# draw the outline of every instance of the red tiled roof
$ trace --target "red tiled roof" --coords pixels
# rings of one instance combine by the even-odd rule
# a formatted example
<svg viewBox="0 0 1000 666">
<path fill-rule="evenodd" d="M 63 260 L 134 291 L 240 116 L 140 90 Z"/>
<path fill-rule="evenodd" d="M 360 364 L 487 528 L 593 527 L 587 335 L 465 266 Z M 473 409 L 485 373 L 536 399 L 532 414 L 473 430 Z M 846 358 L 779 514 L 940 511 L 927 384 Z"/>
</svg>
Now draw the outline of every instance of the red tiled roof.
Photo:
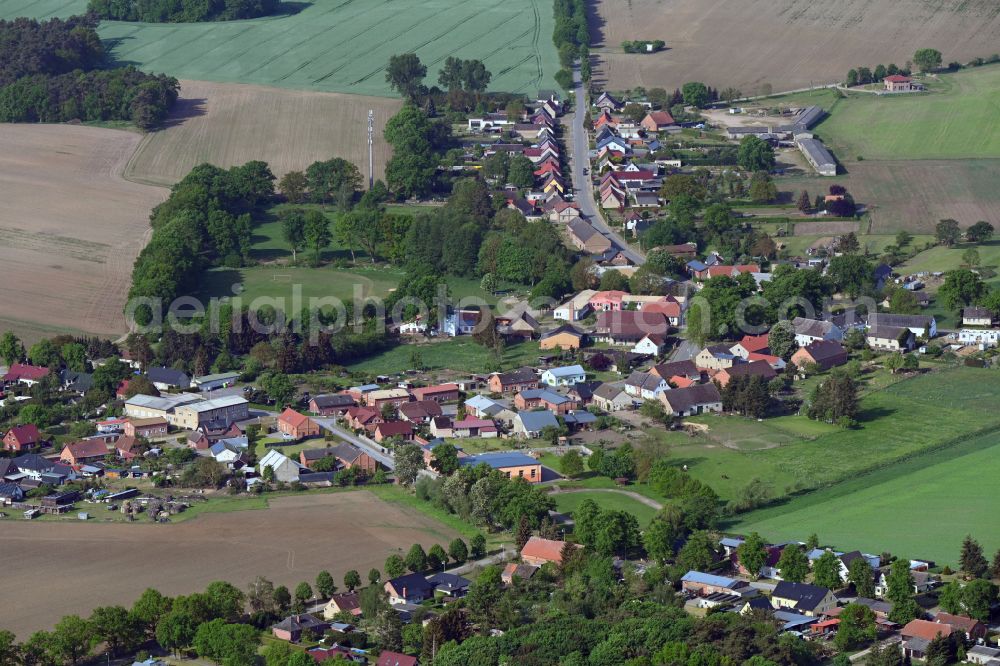
<svg viewBox="0 0 1000 666">
<path fill-rule="evenodd" d="M 949 636 L 953 630 L 952 626 L 948 624 L 941 624 L 925 620 L 915 619 L 904 626 L 901 633 L 904 638 L 913 637 L 920 638 L 930 641 L 940 634 L 942 636 Z"/>
<path fill-rule="evenodd" d="M 648 116 L 651 120 L 658 125 L 667 125 L 674 124 L 674 120 L 670 114 L 664 111 L 653 111 L 648 114 Z"/>
<path fill-rule="evenodd" d="M 885 77 L 885 81 L 896 83 L 900 83 L 912 81 L 911 77 L 903 75 L 896 74 Z"/>
<path fill-rule="evenodd" d="M 16 363 L 11 366 L 2 380 L 6 382 L 12 382 L 24 379 L 32 381 L 38 381 L 50 373 L 48 368 Z"/>
<path fill-rule="evenodd" d="M 562 550 L 565 544 L 563 541 L 544 539 L 540 537 L 532 536 L 527 542 L 521 551 L 522 558 L 529 557 L 556 563 L 562 563 Z"/>
<path fill-rule="evenodd" d="M 63 453 L 70 453 L 75 459 L 83 458 L 102 457 L 108 453 L 108 449 L 103 440 L 97 439 L 92 440 L 86 440 L 67 444 L 64 448 Z"/>
<path fill-rule="evenodd" d="M 309 417 L 290 408 L 287 408 L 279 415 L 278 420 L 288 424 L 295 428 L 303 427 L 307 425 Z"/>
<path fill-rule="evenodd" d="M 459 389 L 458 385 L 453 383 L 447 383 L 449 384 L 444 384 L 426 387 L 414 388 L 411 392 L 418 401 L 429 395 L 433 395 L 441 393 L 449 393 L 458 391 Z"/>
<path fill-rule="evenodd" d="M 6 436 L 12 436 L 15 441 L 21 446 L 29 446 L 41 441 L 41 435 L 37 427 L 33 424 L 13 426 L 8 432 Z"/>
<path fill-rule="evenodd" d="M 957 615 L 941 612 L 935 616 L 935 623 L 944 624 L 956 629 L 959 629 L 966 633 L 972 633 L 979 624 L 979 621 L 970 617 Z"/>
<path fill-rule="evenodd" d="M 740 341 L 740 345 L 749 352 L 760 352 L 765 349 L 769 349 L 769 338 L 768 334 L 765 334 L 757 336 L 745 335 Z"/>
</svg>

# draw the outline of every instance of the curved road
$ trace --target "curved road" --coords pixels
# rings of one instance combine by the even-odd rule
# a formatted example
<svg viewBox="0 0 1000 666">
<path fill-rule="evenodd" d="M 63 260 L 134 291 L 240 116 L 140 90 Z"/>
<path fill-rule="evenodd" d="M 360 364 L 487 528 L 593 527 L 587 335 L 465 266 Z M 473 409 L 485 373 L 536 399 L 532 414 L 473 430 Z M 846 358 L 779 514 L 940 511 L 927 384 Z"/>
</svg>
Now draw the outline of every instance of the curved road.
<svg viewBox="0 0 1000 666">
<path fill-rule="evenodd" d="M 600 213 L 595 199 L 589 177 L 583 170 L 590 167 L 589 154 L 589 140 L 588 133 L 584 126 L 584 119 L 587 109 L 585 91 L 580 73 L 579 66 L 575 65 L 573 69 L 573 75 L 575 95 L 575 110 L 572 119 L 571 136 L 571 166 L 574 194 L 582 215 L 600 232 L 611 240 L 613 245 L 622 250 L 625 256 L 634 264 L 641 265 L 645 262 L 645 257 L 641 250 L 631 247 L 623 237 L 609 227 Z"/>
<path fill-rule="evenodd" d="M 633 491 L 624 490 L 609 488 L 590 488 L 558 489 L 560 486 L 552 486 L 558 490 L 554 490 L 548 494 L 553 495 L 588 492 L 597 492 L 621 494 L 629 497 L 643 504 L 659 511 L 663 509 L 663 504 L 645 496 Z"/>
</svg>

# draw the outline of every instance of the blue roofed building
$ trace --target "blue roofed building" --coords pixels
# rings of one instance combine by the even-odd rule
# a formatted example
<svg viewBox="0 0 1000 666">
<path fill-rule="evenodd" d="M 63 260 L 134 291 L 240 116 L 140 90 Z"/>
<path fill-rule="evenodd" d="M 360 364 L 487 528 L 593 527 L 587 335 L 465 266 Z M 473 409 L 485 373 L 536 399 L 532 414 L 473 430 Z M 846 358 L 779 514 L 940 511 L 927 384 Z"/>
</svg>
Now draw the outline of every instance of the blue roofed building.
<svg viewBox="0 0 1000 666">
<path fill-rule="evenodd" d="M 513 430 L 516 435 L 527 438 L 536 438 L 540 436 L 545 428 L 550 427 L 559 428 L 559 423 L 555 415 L 550 411 L 544 410 L 542 411 L 523 411 L 518 413 L 514 419 Z"/>
</svg>

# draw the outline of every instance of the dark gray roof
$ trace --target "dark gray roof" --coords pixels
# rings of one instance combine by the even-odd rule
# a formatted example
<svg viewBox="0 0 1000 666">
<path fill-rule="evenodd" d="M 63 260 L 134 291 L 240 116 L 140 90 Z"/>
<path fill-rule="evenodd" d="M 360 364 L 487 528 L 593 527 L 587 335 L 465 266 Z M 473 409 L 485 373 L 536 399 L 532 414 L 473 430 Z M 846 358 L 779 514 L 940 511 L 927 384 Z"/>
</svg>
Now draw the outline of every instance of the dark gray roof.
<svg viewBox="0 0 1000 666">
<path fill-rule="evenodd" d="M 408 593 L 419 593 L 428 594 L 432 592 L 433 588 L 432 584 L 420 574 L 412 573 L 406 575 L 394 578 L 387 581 L 398 592 L 402 592 L 405 588 Z"/>
<path fill-rule="evenodd" d="M 314 396 L 313 399 L 318 407 L 323 408 L 346 406 L 353 406 L 355 402 L 354 398 L 346 394 L 326 394 Z"/>
<path fill-rule="evenodd" d="M 786 581 L 780 581 L 775 587 L 772 597 L 777 597 L 785 599 L 789 599 L 796 602 L 796 610 L 810 610 L 815 608 L 826 596 L 830 592 L 827 588 L 804 583 L 797 583 Z"/>
<path fill-rule="evenodd" d="M 19 470 L 26 471 L 32 471 L 38 473 L 52 473 L 66 475 L 72 473 L 72 468 L 64 464 L 53 462 L 37 454 L 25 454 L 14 458 L 12 462 Z"/>
<path fill-rule="evenodd" d="M 836 326 L 831 321 L 819 320 L 797 317 L 792 320 L 792 324 L 795 334 L 804 335 L 812 337 L 824 337 Z"/>
<path fill-rule="evenodd" d="M 874 313 L 869 316 L 868 321 L 869 326 L 873 327 L 878 326 L 885 326 L 929 329 L 935 318 L 931 315 L 913 315 L 886 313 Z"/>
<path fill-rule="evenodd" d="M 672 410 L 676 412 L 683 412 L 699 405 L 711 404 L 721 402 L 721 395 L 713 382 L 706 384 L 696 384 L 689 387 L 670 390 L 661 394 L 663 400 L 666 400 Z"/>
<path fill-rule="evenodd" d="M 189 376 L 182 371 L 171 368 L 161 367 L 154 367 L 148 369 L 146 373 L 151 382 L 186 387 L 191 384 Z"/>
<path fill-rule="evenodd" d="M 325 627 L 326 623 L 317 619 L 313 616 L 308 614 L 303 614 L 299 615 L 291 615 L 275 625 L 274 628 L 292 631 L 302 631 L 308 629 L 315 629 L 319 627 Z"/>
<path fill-rule="evenodd" d="M 817 167 L 836 167 L 836 162 L 829 150 L 819 140 L 811 138 L 798 140 L 798 144 L 809 160 Z"/>
<path fill-rule="evenodd" d="M 469 580 L 455 574 L 443 572 L 437 573 L 427 578 L 427 582 L 432 585 L 437 589 L 444 591 L 452 591 L 466 589 L 471 584 Z"/>
<path fill-rule="evenodd" d="M 511 384 L 537 382 L 538 378 L 534 370 L 527 368 L 522 368 L 504 373 L 499 373 L 499 378 L 503 384 Z"/>
</svg>

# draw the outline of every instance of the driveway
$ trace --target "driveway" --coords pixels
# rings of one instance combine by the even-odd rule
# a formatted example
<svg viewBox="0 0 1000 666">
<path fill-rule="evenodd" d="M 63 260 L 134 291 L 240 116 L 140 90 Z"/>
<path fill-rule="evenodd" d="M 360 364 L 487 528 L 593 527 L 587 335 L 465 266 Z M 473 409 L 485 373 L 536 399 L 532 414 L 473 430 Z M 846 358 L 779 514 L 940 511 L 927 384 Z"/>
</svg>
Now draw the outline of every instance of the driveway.
<svg viewBox="0 0 1000 666">
<path fill-rule="evenodd" d="M 584 126 L 584 119 L 587 111 L 585 91 L 580 73 L 579 66 L 575 65 L 573 69 L 575 96 L 575 109 L 572 122 L 570 147 L 572 175 L 574 194 L 582 215 L 600 232 L 611 240 L 613 245 L 622 250 L 623 254 L 634 264 L 641 265 L 645 262 L 645 256 L 641 251 L 630 246 L 622 236 L 610 228 L 598 210 L 589 176 L 583 171 L 590 168 L 589 153 L 589 140 L 588 133 Z"/>
</svg>

